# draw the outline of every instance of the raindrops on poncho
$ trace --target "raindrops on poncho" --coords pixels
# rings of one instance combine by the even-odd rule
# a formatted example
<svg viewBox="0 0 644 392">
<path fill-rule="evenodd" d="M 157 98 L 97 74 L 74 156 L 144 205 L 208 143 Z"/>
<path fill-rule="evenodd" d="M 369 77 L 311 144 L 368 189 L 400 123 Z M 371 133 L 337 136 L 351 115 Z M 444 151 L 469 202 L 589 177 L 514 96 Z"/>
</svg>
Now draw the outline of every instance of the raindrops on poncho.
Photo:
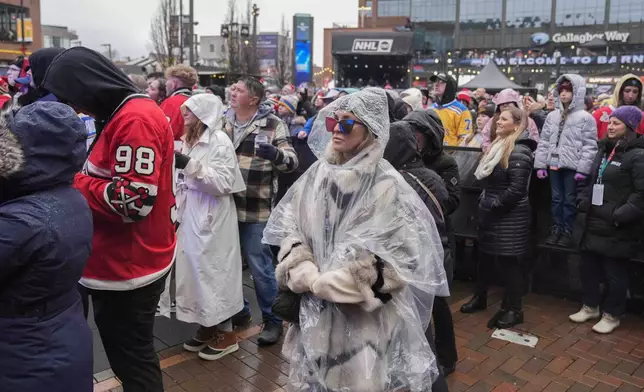
<svg viewBox="0 0 644 392">
<path fill-rule="evenodd" d="M 310 148 L 320 158 L 293 186 L 274 210 L 264 232 L 264 243 L 278 246 L 284 241 L 296 239 L 309 246 L 321 273 L 348 267 L 375 255 L 385 262 L 388 269 L 402 282 L 401 289 L 393 292 L 393 299 L 377 309 L 370 311 L 359 305 L 331 303 L 307 293 L 302 295 L 300 310 L 300 324 L 291 326 L 283 349 L 291 364 L 289 391 L 347 391 L 356 392 L 413 391 L 429 391 L 438 374 L 436 360 L 423 334 L 428 325 L 434 295 L 448 295 L 441 242 L 432 216 L 415 192 L 382 156 L 389 137 L 389 118 L 385 90 L 369 88 L 339 99 L 319 113 L 309 139 Z M 339 110 L 352 112 L 377 138 L 368 146 L 343 165 L 330 164 L 328 146 L 332 136 L 325 128 L 325 119 Z"/>
</svg>

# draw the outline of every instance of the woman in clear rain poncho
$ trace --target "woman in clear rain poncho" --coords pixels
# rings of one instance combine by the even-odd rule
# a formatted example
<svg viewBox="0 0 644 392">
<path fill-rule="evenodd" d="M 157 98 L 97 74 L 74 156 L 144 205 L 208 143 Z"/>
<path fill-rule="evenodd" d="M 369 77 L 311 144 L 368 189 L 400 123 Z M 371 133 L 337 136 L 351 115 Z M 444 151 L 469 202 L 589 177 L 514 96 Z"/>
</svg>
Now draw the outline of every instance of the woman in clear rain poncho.
<svg viewBox="0 0 644 392">
<path fill-rule="evenodd" d="M 290 327 L 283 349 L 291 364 L 288 391 L 341 392 L 429 391 L 438 374 L 435 358 L 424 336 L 424 331 L 428 324 L 434 295 L 448 295 L 441 242 L 432 216 L 418 196 L 382 155 L 389 138 L 387 97 L 383 89 L 368 88 L 357 93 L 340 98 L 319 113 L 309 138 L 309 145 L 319 159 L 293 186 L 272 213 L 264 233 L 264 242 L 280 247 L 276 272 L 279 289 L 301 294 L 299 323 Z"/>
</svg>

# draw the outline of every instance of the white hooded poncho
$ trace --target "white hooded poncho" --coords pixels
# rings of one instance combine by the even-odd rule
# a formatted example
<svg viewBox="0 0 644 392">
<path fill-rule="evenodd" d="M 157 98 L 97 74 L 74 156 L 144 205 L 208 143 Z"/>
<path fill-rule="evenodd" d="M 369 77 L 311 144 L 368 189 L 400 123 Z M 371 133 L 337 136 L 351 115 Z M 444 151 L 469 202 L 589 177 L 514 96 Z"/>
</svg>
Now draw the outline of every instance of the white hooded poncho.
<svg viewBox="0 0 644 392">
<path fill-rule="evenodd" d="M 272 213 L 264 232 L 264 242 L 276 246 L 301 242 L 310 248 L 320 273 L 346 268 L 355 270 L 354 266 L 376 256 L 386 263 L 384 276 L 396 275 L 397 289 L 390 290 L 394 298 L 379 307 L 327 302 L 310 293 L 302 294 L 299 325 L 291 326 L 284 345 L 284 352 L 291 364 L 289 391 L 349 391 L 354 392 L 429 391 L 438 374 L 436 361 L 424 334 L 429 322 L 433 297 L 449 295 L 444 267 L 442 246 L 432 215 L 418 196 L 398 173 L 382 156 L 389 137 L 389 120 L 386 94 L 382 89 L 369 88 L 339 99 L 319 113 L 309 137 L 309 145 L 319 159 L 292 187 Z M 325 129 L 325 119 L 338 110 L 351 111 L 376 137 L 375 143 L 366 147 L 347 163 L 339 166 L 328 162 L 332 152 L 328 147 L 332 134 Z M 358 286 L 365 285 L 359 274 L 353 274 Z"/>
<path fill-rule="evenodd" d="M 175 266 L 176 286 L 176 319 L 209 327 L 220 324 L 243 309 L 241 252 L 236 207 L 232 194 L 246 189 L 239 167 L 234 147 L 230 139 L 222 129 L 224 108 L 220 98 L 209 94 L 199 94 L 188 99 L 184 104 L 207 128 L 198 141 L 192 146 L 183 143 L 182 152 L 191 158 L 181 175 L 182 179 L 178 181 L 177 201 L 179 225 Z M 168 278 L 160 302 L 160 314 L 170 318 L 170 287 L 172 280 Z"/>
</svg>

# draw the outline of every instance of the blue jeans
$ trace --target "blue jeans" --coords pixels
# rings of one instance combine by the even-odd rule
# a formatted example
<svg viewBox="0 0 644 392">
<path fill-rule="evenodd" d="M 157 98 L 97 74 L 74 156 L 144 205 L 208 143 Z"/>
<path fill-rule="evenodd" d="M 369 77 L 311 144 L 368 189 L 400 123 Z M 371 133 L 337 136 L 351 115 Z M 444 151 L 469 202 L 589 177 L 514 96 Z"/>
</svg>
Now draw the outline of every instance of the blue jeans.
<svg viewBox="0 0 644 392">
<path fill-rule="evenodd" d="M 272 306 L 277 294 L 277 285 L 273 263 L 273 257 L 269 246 L 261 242 L 263 235 L 263 231 L 266 225 L 265 223 L 249 223 L 239 222 L 239 230 L 242 252 L 250 268 L 254 283 L 257 298 L 263 317 L 264 323 L 278 323 L 282 321 L 272 314 Z M 243 312 L 250 312 L 248 300 L 244 299 L 244 308 Z"/>
<path fill-rule="evenodd" d="M 567 169 L 561 169 L 559 170 L 550 170 L 549 175 L 552 193 L 551 211 L 554 225 L 571 233 L 576 214 L 576 207 L 577 185 L 574 177 L 577 172 Z"/>
</svg>

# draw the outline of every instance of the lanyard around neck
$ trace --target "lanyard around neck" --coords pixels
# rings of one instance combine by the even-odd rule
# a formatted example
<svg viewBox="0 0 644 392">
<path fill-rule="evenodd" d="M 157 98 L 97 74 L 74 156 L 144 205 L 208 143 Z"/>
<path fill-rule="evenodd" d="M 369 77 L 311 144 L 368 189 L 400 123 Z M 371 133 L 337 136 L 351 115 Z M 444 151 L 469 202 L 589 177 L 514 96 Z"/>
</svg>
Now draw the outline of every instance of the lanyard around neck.
<svg viewBox="0 0 644 392">
<path fill-rule="evenodd" d="M 614 156 L 616 150 L 619 145 L 618 141 L 615 146 L 612 150 L 605 162 L 603 162 L 599 170 L 598 179 L 598 183 L 602 184 L 602 181 L 603 175 L 606 169 L 612 160 Z"/>
</svg>

